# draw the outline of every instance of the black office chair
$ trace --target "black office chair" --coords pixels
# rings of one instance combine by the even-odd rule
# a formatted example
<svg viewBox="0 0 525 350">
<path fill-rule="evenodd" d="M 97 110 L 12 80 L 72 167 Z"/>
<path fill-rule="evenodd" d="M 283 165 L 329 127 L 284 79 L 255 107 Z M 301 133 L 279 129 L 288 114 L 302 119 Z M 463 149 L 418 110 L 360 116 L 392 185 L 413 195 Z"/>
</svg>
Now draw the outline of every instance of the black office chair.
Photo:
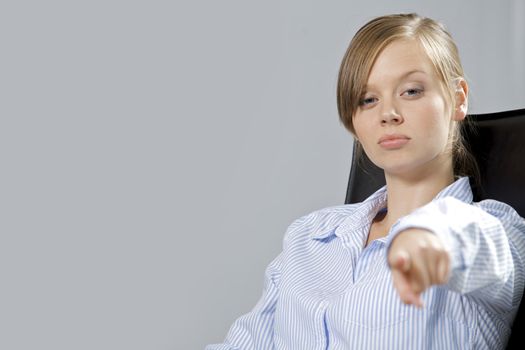
<svg viewBox="0 0 525 350">
<path fill-rule="evenodd" d="M 478 163 L 481 175 L 481 187 L 473 185 L 474 201 L 490 198 L 504 202 L 512 206 L 521 216 L 525 218 L 525 109 L 521 109 L 494 113 L 470 115 L 468 116 L 478 126 L 464 135 Z M 345 202 L 347 204 L 362 201 L 385 184 L 383 171 L 372 164 L 366 156 L 358 163 L 354 146 L 354 152 Z M 525 302 L 523 300 L 513 325 L 511 337 L 508 344 L 507 349 L 518 349 L 520 344 L 524 344 L 525 336 Z"/>
</svg>

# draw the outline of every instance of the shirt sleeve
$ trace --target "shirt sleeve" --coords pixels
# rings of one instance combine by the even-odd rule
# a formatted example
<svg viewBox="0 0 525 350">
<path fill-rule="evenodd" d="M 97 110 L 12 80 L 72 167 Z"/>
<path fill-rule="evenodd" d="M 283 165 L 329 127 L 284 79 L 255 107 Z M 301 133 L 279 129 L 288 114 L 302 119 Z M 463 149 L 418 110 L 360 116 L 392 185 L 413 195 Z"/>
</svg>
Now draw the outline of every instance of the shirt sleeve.
<svg viewBox="0 0 525 350">
<path fill-rule="evenodd" d="M 278 300 L 278 287 L 280 275 L 280 266 L 282 257 L 282 253 L 270 263 L 266 270 L 264 287 L 262 296 L 252 311 L 242 316 L 235 321 L 231 327 L 224 342 L 225 343 L 208 345 L 205 350 L 242 350 L 273 349 L 273 328 L 275 308 Z"/>
<path fill-rule="evenodd" d="M 409 215 L 402 218 L 393 226 L 389 239 L 389 246 L 397 234 L 409 228 L 421 228 L 432 232 L 440 237 L 451 257 L 451 274 L 447 285 L 449 289 L 476 299 L 495 312 L 506 312 L 516 309 L 519 304 L 523 290 L 525 277 L 523 263 L 525 252 L 525 221 L 509 206 L 503 203 L 491 200 L 481 202 L 476 205 L 469 204 L 452 197 L 444 197 L 436 200 L 418 209 Z"/>
<path fill-rule="evenodd" d="M 287 229 L 283 239 L 283 250 L 267 267 L 265 273 L 264 289 L 261 297 L 253 309 L 248 313 L 242 316 L 235 321 L 231 327 L 223 343 L 208 345 L 204 350 L 268 350 L 274 348 L 274 318 L 277 305 L 279 301 L 281 278 L 281 272 L 285 263 L 288 250 L 298 235 L 300 235 L 316 216 L 316 212 L 314 212 L 295 220 Z"/>
</svg>

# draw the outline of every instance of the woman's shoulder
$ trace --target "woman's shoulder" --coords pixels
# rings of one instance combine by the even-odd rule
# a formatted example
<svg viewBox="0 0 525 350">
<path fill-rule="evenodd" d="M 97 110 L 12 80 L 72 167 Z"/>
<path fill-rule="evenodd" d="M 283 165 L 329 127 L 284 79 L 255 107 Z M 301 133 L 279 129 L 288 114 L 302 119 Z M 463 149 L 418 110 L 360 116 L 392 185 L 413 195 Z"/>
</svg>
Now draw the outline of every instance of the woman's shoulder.
<svg viewBox="0 0 525 350">
<path fill-rule="evenodd" d="M 473 205 L 498 218 L 504 218 L 513 219 L 519 221 L 524 220 L 517 212 L 513 207 L 506 203 L 493 199 L 485 199 L 478 202 L 472 202 Z"/>
<path fill-rule="evenodd" d="M 515 241 L 519 241 L 523 247 L 524 252 L 525 250 L 525 219 L 519 215 L 519 213 L 510 205 L 500 201 L 492 199 L 486 199 L 479 202 L 472 203 L 473 204 L 492 216 L 497 218 L 509 236 Z"/>
</svg>

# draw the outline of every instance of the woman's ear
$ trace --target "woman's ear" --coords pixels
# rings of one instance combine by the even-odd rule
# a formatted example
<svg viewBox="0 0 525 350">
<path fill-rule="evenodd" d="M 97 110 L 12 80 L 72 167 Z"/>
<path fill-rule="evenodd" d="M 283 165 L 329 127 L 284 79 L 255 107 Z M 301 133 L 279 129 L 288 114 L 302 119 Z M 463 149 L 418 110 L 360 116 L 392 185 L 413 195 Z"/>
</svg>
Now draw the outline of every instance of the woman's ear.
<svg viewBox="0 0 525 350">
<path fill-rule="evenodd" d="M 467 115 L 468 107 L 468 90 L 469 90 L 467 82 L 463 78 L 459 78 L 456 83 L 455 98 L 455 107 L 453 117 L 454 121 L 460 121 L 464 120 Z"/>
</svg>

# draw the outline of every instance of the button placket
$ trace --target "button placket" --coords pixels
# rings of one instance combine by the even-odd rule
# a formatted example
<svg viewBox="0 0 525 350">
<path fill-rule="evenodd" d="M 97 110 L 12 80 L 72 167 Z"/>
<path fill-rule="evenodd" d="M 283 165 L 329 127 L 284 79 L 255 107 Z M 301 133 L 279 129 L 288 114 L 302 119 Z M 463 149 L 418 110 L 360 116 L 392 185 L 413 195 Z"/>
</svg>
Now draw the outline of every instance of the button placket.
<svg viewBox="0 0 525 350">
<path fill-rule="evenodd" d="M 317 339 L 318 339 L 317 343 L 320 349 L 325 349 L 328 341 L 327 336 L 327 331 L 325 322 L 327 307 L 328 309 L 328 300 L 324 297 L 319 303 L 316 312 L 316 317 Z"/>
<path fill-rule="evenodd" d="M 371 242 L 369 246 L 364 249 L 358 257 L 356 263 L 356 267 L 354 273 L 354 282 L 358 281 L 364 274 L 372 268 L 375 268 L 370 263 L 374 261 L 374 258 L 380 251 L 383 243 L 376 240 Z"/>
</svg>

